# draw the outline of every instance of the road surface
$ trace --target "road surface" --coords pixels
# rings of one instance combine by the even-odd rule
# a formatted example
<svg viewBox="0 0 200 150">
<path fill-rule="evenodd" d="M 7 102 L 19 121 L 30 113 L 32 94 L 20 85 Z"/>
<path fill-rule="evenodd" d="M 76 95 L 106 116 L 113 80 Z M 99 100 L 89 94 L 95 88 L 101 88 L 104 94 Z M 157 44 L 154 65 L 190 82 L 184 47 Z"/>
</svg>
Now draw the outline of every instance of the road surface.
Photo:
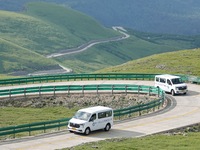
<svg viewBox="0 0 200 150">
<path fill-rule="evenodd" d="M 92 132 L 89 136 L 85 136 L 78 134 L 69 133 L 68 130 L 57 133 L 25 138 L 21 139 L 17 139 L 9 141 L 0 141 L 0 150 L 36 150 L 45 149 L 52 150 L 70 147 L 88 142 L 103 140 L 112 138 L 133 137 L 139 137 L 157 133 L 181 127 L 186 126 L 200 122 L 200 86 L 193 84 L 188 84 L 189 91 L 187 95 L 169 96 L 172 100 L 170 107 L 165 110 L 152 114 L 125 121 L 117 122 L 109 132 L 100 131 Z M 78 81 L 55 83 L 49 83 L 52 84 L 64 84 L 73 85 L 77 84 L 81 85 L 86 84 L 114 84 L 112 83 L 121 84 L 119 83 L 126 84 L 149 85 L 153 85 L 153 81 L 125 81 L 127 80 L 107 81 Z M 48 85 L 46 83 L 41 85 Z"/>
</svg>

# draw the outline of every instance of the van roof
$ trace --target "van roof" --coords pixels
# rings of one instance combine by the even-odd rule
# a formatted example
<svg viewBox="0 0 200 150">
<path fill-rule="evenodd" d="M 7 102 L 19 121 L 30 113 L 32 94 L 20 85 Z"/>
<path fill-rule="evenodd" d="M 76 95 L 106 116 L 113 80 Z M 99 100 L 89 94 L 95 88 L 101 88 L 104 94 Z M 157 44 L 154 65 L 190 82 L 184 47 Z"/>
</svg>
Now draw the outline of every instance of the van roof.
<svg viewBox="0 0 200 150">
<path fill-rule="evenodd" d="M 93 106 L 95 107 L 91 107 L 78 110 L 81 111 L 90 113 L 99 112 L 105 111 L 112 110 L 112 108 L 101 106 Z"/>
<path fill-rule="evenodd" d="M 181 78 L 178 76 L 168 74 L 164 74 L 162 75 L 157 75 L 154 77 L 166 78 L 170 79 L 177 78 Z"/>
</svg>

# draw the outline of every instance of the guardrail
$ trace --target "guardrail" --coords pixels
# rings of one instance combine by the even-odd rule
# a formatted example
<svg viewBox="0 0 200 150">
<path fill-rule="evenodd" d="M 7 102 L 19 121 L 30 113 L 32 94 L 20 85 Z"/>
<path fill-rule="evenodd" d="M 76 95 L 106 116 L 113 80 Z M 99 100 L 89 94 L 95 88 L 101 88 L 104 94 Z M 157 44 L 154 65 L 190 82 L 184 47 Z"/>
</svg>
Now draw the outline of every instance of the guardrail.
<svg viewBox="0 0 200 150">
<path fill-rule="evenodd" d="M 29 134 L 29 136 L 31 136 L 31 132 L 36 131 L 44 130 L 43 131 L 45 134 L 46 132 L 46 130 L 56 128 L 57 128 L 59 131 L 61 127 L 66 126 L 70 118 L 65 118 L 63 119 L 50 121 L 42 122 L 38 122 L 27 124 L 12 126 L 0 128 L 0 136 L 13 135 L 13 137 L 14 139 L 17 133 L 28 132 Z"/>
<path fill-rule="evenodd" d="M 155 75 L 158 75 L 156 74 L 142 74 L 124 73 L 106 73 L 104 74 L 64 74 L 58 75 L 40 76 L 33 76 L 20 78 L 16 78 L 0 80 L 0 85 L 16 85 L 33 83 L 52 82 L 62 81 L 79 80 L 119 80 L 117 79 L 124 80 L 154 80 Z M 182 77 L 182 79 L 186 82 L 190 82 L 198 84 L 200 84 L 200 77 L 191 76 L 185 75 L 178 75 Z"/>
<path fill-rule="evenodd" d="M 121 109 L 115 110 L 114 111 L 114 117 L 119 117 L 119 120 L 121 116 L 127 115 L 132 116 L 130 115 L 138 111 L 140 116 L 142 111 L 151 109 L 155 109 L 155 107 L 159 107 L 164 104 L 165 99 L 164 94 L 164 92 L 158 88 L 150 86 L 145 86 L 121 84 L 116 84 L 108 85 L 110 84 L 106 84 L 104 85 L 86 85 L 82 86 L 78 85 L 64 86 L 51 86 L 37 87 L 21 88 L 6 90 L 0 90 L 0 95 L 3 96 L 8 96 L 11 98 L 12 95 L 19 95 L 23 94 L 25 96 L 29 93 L 35 94 L 36 93 L 40 95 L 40 94 L 45 93 L 51 93 L 56 94 L 56 92 L 60 92 L 66 91 L 69 93 L 76 91 L 82 92 L 84 95 L 84 92 L 88 91 L 92 91 L 98 93 L 104 91 L 110 91 L 113 95 L 115 91 L 120 92 L 118 91 L 123 92 L 127 94 L 128 92 L 141 94 L 140 93 L 144 94 L 145 93 L 150 95 L 152 94 L 157 95 L 159 96 L 155 100 L 145 104 L 139 104 L 139 105 Z M 47 129 L 58 128 L 58 130 L 62 127 L 67 125 L 69 118 L 65 119 L 57 120 L 42 122 L 27 124 L 15 126 L 0 128 L 0 136 L 13 135 L 14 139 L 17 133 L 28 132 L 30 136 L 32 131 L 36 131 L 43 130 L 45 134 Z"/>
<path fill-rule="evenodd" d="M 66 81 L 75 80 L 73 81 L 80 80 L 115 80 L 119 79 L 126 80 L 153 80 L 156 74 L 141 74 L 123 73 L 107 73 L 103 74 L 64 74 L 58 75 L 40 76 L 33 76 L 20 78 L 16 78 L 0 80 L 0 85 L 12 85 L 33 83 L 52 82 L 62 81 Z"/>
<path fill-rule="evenodd" d="M 159 96 L 162 94 L 160 89 L 152 86 L 135 85 L 125 84 L 105 84 L 97 85 L 93 84 L 95 85 L 68 85 L 48 86 L 40 86 L 34 87 L 16 88 L 10 89 L 0 90 L 0 97 L 8 97 L 12 98 L 12 96 L 15 96 L 20 95 L 25 97 L 29 95 L 37 95 L 41 96 L 43 94 L 51 94 L 55 96 L 57 93 L 61 93 L 60 92 L 69 94 L 74 92 L 78 92 L 83 94 L 88 91 L 91 92 L 96 92 L 97 94 L 100 92 L 104 92 L 111 91 L 112 95 L 115 91 L 120 91 L 124 93 L 131 92 L 138 93 L 142 93 L 155 94 Z"/>
</svg>

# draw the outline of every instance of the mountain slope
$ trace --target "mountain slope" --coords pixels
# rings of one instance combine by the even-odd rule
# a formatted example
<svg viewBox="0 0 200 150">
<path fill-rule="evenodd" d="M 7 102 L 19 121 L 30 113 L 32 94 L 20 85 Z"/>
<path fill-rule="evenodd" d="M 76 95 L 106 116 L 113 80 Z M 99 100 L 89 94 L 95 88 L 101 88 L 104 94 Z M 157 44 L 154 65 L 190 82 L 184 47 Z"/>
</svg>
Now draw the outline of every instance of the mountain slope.
<svg viewBox="0 0 200 150">
<path fill-rule="evenodd" d="M 50 60 L 40 55 L 22 47 L 5 40 L 0 38 L 0 73 L 4 73 L 4 74 L 8 73 L 15 74 L 16 71 L 18 75 L 26 73 L 36 70 L 40 70 L 52 68 L 58 68 L 58 66 L 56 62 L 52 60 Z"/>
<path fill-rule="evenodd" d="M 22 13 L 17 13 L 5 11 L 0 11 L 0 36 L 1 40 L 0 51 L 1 49 L 0 58 L 0 73 L 6 73 L 18 71 L 22 71 L 29 72 L 42 70 L 50 68 L 57 68 L 58 64 L 54 61 L 48 59 L 40 55 L 45 55 L 65 49 L 76 47 L 91 40 L 102 39 L 118 36 L 119 33 L 111 29 L 106 28 L 97 23 L 95 20 L 80 13 L 71 9 L 68 9 L 62 6 L 55 5 L 46 3 L 31 3 L 26 7 L 26 11 Z"/>
<path fill-rule="evenodd" d="M 180 36 L 172 35 L 158 34 L 146 33 L 135 31 L 127 28 L 127 34 L 129 34 L 130 38 L 121 41 L 115 42 L 106 43 L 97 45 L 81 53 L 66 55 L 55 59 L 59 62 L 62 62 L 62 64 L 74 70 L 75 73 L 84 73 L 91 72 L 111 66 L 115 66 L 126 62 L 155 54 L 162 53 L 184 49 L 189 49 L 198 47 L 198 37 L 188 36 Z"/>
<path fill-rule="evenodd" d="M 75 9 L 95 18 L 105 26 L 114 26 L 118 25 L 124 27 L 146 32 L 162 33 L 179 34 L 191 34 L 195 35 L 200 34 L 200 28 L 199 30 L 200 22 L 199 16 L 200 12 L 199 8 L 200 6 L 200 0 L 169 0 L 171 1 L 163 0 L 127 0 L 125 1 L 119 0 L 66 0 L 19 0 L 15 1 L 11 0 L 0 0 L 0 9 L 7 10 L 20 11 L 24 9 L 25 3 L 32 1 L 41 1 L 52 2 L 61 4 L 69 6 Z"/>
<path fill-rule="evenodd" d="M 110 29 L 107 29 L 101 26 L 94 20 L 84 15 L 70 9 L 67 9 L 63 7 L 50 4 L 46 3 L 32 3 L 28 5 L 24 14 L 14 13 L 4 11 L 0 11 L 0 36 L 5 39 L 19 45 L 24 47 L 35 51 L 41 54 L 48 54 L 59 50 L 66 49 L 78 46 L 82 44 L 91 40 L 98 39 L 106 38 L 111 37 L 119 35 Z"/>
<path fill-rule="evenodd" d="M 184 74 L 200 76 L 200 49 L 193 49 L 191 50 L 183 50 L 175 52 L 170 52 L 162 54 L 158 54 L 128 62 L 120 65 L 100 70 L 97 72 L 123 72 L 142 73 L 165 73 L 180 74 Z"/>
</svg>

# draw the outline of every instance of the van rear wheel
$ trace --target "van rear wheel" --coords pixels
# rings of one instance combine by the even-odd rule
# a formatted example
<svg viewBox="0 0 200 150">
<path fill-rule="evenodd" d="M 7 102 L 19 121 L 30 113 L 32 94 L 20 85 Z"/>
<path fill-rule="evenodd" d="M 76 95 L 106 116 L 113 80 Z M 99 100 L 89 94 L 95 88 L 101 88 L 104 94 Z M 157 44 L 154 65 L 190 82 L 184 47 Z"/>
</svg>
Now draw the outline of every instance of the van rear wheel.
<svg viewBox="0 0 200 150">
<path fill-rule="evenodd" d="M 111 127 L 112 126 L 108 123 L 105 127 L 104 129 L 105 131 L 109 131 Z"/>
</svg>

